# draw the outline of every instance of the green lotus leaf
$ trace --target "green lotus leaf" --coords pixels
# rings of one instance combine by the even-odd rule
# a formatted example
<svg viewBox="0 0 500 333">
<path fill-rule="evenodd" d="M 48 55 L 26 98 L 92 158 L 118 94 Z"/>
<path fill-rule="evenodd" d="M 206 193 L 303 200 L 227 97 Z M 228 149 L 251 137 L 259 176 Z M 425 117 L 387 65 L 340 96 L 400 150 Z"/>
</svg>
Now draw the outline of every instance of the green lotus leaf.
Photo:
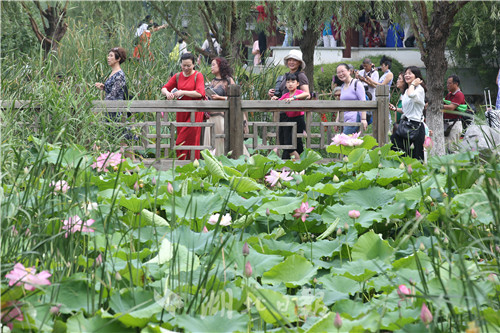
<svg viewBox="0 0 500 333">
<path fill-rule="evenodd" d="M 112 318 L 104 318 L 97 316 L 95 316 L 88 318 L 85 317 L 81 311 L 67 319 L 66 328 L 67 332 L 81 333 L 94 332 L 121 332 L 125 333 L 130 332 L 136 332 L 136 330 L 132 328 L 128 328 L 125 326 L 121 325 L 119 321 L 117 321 Z"/>
<path fill-rule="evenodd" d="M 345 194 L 342 199 L 345 204 L 349 205 L 358 205 L 364 208 L 375 208 L 382 207 L 392 202 L 398 191 L 396 188 L 389 189 L 385 189 L 380 187 L 370 187 L 370 188 L 351 191 Z"/>
<path fill-rule="evenodd" d="M 388 241 L 383 240 L 380 235 L 376 234 L 372 231 L 370 231 L 360 236 L 358 240 L 354 245 L 352 251 L 352 260 L 365 260 L 378 259 L 384 261 L 388 261 L 388 259 L 392 258 L 394 253 L 394 249 L 386 242 Z"/>
<path fill-rule="evenodd" d="M 248 316 L 234 311 L 227 311 L 223 313 L 218 313 L 212 316 L 204 316 L 202 317 L 185 314 L 177 315 L 175 317 L 175 323 L 180 327 L 184 329 L 188 332 L 205 332 L 207 333 L 218 332 L 222 333 L 227 332 L 241 332 L 246 331 L 248 322 Z"/>
<path fill-rule="evenodd" d="M 283 283 L 289 287 L 296 287 L 308 283 L 316 273 L 316 269 L 308 260 L 301 256 L 297 255 L 288 256 L 285 261 L 275 266 L 267 272 L 263 273 L 262 281 L 263 283 L 276 284 Z"/>
</svg>

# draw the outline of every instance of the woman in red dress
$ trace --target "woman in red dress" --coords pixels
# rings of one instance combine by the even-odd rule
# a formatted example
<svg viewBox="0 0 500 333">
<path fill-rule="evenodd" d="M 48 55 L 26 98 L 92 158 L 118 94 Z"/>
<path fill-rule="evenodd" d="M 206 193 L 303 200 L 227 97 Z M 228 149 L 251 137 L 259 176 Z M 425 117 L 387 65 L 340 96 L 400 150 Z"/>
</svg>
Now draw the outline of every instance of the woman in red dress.
<svg viewBox="0 0 500 333">
<path fill-rule="evenodd" d="M 202 74 L 194 69 L 195 61 L 195 56 L 191 53 L 186 53 L 181 56 L 181 62 L 182 72 L 176 74 L 162 87 L 161 92 L 168 100 L 176 99 L 181 100 L 201 100 L 205 98 L 205 91 L 204 78 Z M 200 145 L 201 127 L 177 127 L 177 134 L 176 145 L 195 146 Z M 190 118 L 191 112 L 176 112 L 176 122 L 191 122 Z M 190 150 L 177 150 L 177 157 L 182 160 L 190 159 Z M 195 112 L 195 122 L 203 122 L 203 112 Z M 196 159 L 200 159 L 200 151 L 196 149 L 195 154 Z M 171 92 L 174 88 L 178 89 L 174 92 Z"/>
</svg>

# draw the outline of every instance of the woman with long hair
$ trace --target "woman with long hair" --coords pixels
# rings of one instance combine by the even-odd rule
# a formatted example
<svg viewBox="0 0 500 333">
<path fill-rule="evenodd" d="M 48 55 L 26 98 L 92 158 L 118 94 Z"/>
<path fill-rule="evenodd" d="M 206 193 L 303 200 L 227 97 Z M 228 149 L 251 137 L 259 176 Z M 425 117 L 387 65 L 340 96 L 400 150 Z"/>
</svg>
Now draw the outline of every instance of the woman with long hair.
<svg viewBox="0 0 500 333">
<path fill-rule="evenodd" d="M 201 100 L 205 98 L 205 87 L 203 74 L 195 70 L 195 56 L 191 53 L 186 53 L 181 56 L 181 65 L 182 71 L 172 76 L 168 82 L 162 87 L 161 92 L 168 100 L 178 99 L 179 100 Z M 176 145 L 199 146 L 201 133 L 201 127 L 177 127 L 177 134 Z M 191 122 L 191 112 L 176 112 L 176 122 Z M 190 159 L 190 150 L 176 150 L 177 157 L 182 160 Z M 195 122 L 203 122 L 203 112 L 195 112 Z M 200 151 L 196 149 L 195 154 L 196 159 L 200 159 Z"/>
<path fill-rule="evenodd" d="M 424 150 L 423 145 L 425 138 L 424 110 L 425 104 L 425 97 L 426 87 L 420 70 L 414 66 L 409 66 L 404 72 L 405 89 L 402 98 L 402 111 L 403 115 L 395 132 L 391 137 L 391 141 L 393 144 L 392 150 L 403 150 L 406 155 L 424 161 Z M 396 110 L 392 104 L 391 109 Z"/>
<path fill-rule="evenodd" d="M 211 72 L 214 76 L 211 82 L 207 84 L 208 98 L 212 100 L 228 100 L 228 86 L 235 83 L 232 77 L 232 71 L 227 60 L 222 57 L 217 57 L 211 61 Z M 210 112 L 209 117 L 206 121 L 214 124 L 215 146 L 215 155 L 219 156 L 224 154 L 224 138 L 217 138 L 217 135 L 224 134 L 224 112 Z M 211 130 L 207 127 L 204 134 L 204 146 L 211 146 Z"/>
</svg>

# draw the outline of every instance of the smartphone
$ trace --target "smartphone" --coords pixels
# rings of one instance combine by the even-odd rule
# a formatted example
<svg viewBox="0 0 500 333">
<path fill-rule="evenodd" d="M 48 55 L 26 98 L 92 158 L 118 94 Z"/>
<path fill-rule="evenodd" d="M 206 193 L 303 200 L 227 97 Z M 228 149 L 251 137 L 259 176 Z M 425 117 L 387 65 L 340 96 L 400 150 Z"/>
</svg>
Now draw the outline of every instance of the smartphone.
<svg viewBox="0 0 500 333">
<path fill-rule="evenodd" d="M 178 91 L 178 90 L 179 89 L 175 88 L 170 91 L 172 94 Z M 177 98 L 178 99 L 182 99 L 183 95 L 182 95 Z"/>
<path fill-rule="evenodd" d="M 205 89 L 206 95 L 207 97 L 212 98 L 212 96 L 218 94 L 210 87 L 206 87 Z"/>
</svg>

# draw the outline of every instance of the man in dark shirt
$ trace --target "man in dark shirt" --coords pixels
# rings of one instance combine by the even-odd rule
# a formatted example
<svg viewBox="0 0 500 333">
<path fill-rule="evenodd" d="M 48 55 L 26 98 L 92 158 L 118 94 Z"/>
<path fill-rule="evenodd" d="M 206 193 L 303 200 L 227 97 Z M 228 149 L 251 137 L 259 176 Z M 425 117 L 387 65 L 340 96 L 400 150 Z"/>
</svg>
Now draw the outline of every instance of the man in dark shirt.
<svg viewBox="0 0 500 333">
<path fill-rule="evenodd" d="M 465 104 L 465 96 L 461 91 L 459 87 L 460 81 L 459 77 L 455 74 L 448 76 L 447 83 L 447 90 L 449 91 L 444 100 L 450 101 L 450 104 L 444 104 L 443 109 L 443 115 L 445 134 L 445 143 L 448 149 L 450 149 L 452 144 L 458 141 L 460 138 L 463 128 L 461 120 L 461 116 L 457 112 L 457 107 L 462 104 Z M 447 136 L 446 131 L 449 126 L 452 126 L 451 130 L 449 130 L 449 134 Z"/>
</svg>

